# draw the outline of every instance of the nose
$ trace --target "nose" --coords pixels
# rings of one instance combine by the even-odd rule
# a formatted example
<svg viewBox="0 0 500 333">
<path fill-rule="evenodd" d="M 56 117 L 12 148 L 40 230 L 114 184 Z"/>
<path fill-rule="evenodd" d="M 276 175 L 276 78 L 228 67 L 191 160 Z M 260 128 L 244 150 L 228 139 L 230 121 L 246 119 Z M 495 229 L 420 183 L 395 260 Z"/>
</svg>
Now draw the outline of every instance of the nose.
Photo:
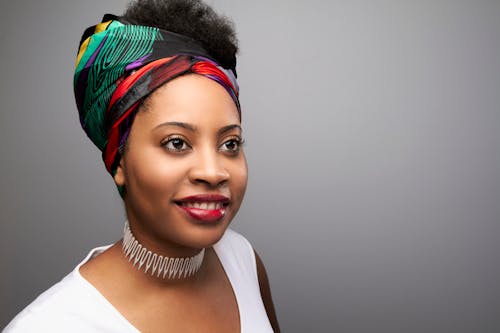
<svg viewBox="0 0 500 333">
<path fill-rule="evenodd" d="M 202 183 L 210 186 L 211 187 L 216 187 L 221 186 L 229 180 L 230 176 L 228 170 L 224 167 L 222 159 L 223 159 L 216 151 L 212 151 L 212 149 L 204 149 L 203 151 L 199 151 L 196 155 L 193 166 L 190 170 L 189 174 L 189 178 L 192 183 Z"/>
</svg>

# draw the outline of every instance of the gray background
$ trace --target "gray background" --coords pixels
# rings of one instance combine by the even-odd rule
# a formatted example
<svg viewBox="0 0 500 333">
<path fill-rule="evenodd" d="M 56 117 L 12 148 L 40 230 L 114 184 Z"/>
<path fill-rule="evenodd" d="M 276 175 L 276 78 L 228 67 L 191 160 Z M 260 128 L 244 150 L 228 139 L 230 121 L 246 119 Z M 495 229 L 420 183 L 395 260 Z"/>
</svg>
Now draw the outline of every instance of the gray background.
<svg viewBox="0 0 500 333">
<path fill-rule="evenodd" d="M 251 240 L 267 265 L 282 331 L 287 332 L 500 332 L 500 321 L 500 1 L 249 1 L 211 0 L 215 7 L 235 20 L 240 39 L 239 78 L 250 173 L 247 197 L 233 226 Z M 77 45 L 83 29 L 99 20 L 104 12 L 121 13 L 126 1 L 33 0 L 4 2 L 0 11 L 1 102 L 0 125 L 0 206 L 1 328 L 37 295 L 68 273 L 90 248 L 119 239 L 124 218 L 122 204 L 98 152 L 79 128 L 71 83 Z"/>
</svg>

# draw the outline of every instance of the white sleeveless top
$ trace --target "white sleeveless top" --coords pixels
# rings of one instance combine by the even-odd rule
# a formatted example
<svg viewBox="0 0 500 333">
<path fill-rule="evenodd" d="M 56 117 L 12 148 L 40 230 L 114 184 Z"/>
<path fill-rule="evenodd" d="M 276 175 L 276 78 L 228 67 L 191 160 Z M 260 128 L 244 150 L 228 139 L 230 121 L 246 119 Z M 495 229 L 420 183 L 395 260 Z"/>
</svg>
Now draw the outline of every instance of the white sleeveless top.
<svg viewBox="0 0 500 333">
<path fill-rule="evenodd" d="M 94 248 L 81 263 L 69 274 L 62 280 L 43 293 L 14 318 L 4 330 L 3 333 L 32 332 L 76 332 L 84 332 L 135 333 L 140 332 L 118 312 L 103 296 L 97 289 L 81 276 L 79 269 L 84 263 L 106 250 L 109 246 Z M 228 277 L 234 292 L 239 310 L 241 333 L 258 333 L 273 332 L 261 297 L 253 248 L 243 236 L 229 228 L 220 241 L 213 246 L 216 253 Z"/>
</svg>

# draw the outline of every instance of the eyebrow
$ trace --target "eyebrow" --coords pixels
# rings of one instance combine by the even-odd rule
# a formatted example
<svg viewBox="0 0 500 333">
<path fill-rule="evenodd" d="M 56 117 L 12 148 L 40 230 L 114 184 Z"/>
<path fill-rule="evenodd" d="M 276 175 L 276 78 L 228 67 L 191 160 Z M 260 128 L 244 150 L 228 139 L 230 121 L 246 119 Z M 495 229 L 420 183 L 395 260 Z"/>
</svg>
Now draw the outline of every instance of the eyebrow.
<svg viewBox="0 0 500 333">
<path fill-rule="evenodd" d="M 188 123 L 171 121 L 172 122 L 165 122 L 158 125 L 153 129 L 157 129 L 161 127 L 170 126 L 174 126 L 183 128 L 188 130 L 192 132 L 196 132 L 197 131 L 197 127 Z M 216 134 L 221 135 L 227 132 L 236 128 L 242 131 L 242 129 L 240 125 L 236 124 L 231 124 L 223 127 L 218 130 Z"/>
<path fill-rule="evenodd" d="M 178 122 L 172 121 L 174 122 L 165 122 L 158 125 L 153 129 L 157 129 L 161 127 L 170 126 L 174 126 L 183 128 L 189 130 L 196 133 L 197 127 L 190 124 L 182 122 Z"/>
<path fill-rule="evenodd" d="M 241 132 L 242 130 L 242 129 L 240 125 L 236 124 L 233 124 L 225 126 L 218 130 L 218 135 L 221 135 L 235 128 L 240 130 Z"/>
</svg>

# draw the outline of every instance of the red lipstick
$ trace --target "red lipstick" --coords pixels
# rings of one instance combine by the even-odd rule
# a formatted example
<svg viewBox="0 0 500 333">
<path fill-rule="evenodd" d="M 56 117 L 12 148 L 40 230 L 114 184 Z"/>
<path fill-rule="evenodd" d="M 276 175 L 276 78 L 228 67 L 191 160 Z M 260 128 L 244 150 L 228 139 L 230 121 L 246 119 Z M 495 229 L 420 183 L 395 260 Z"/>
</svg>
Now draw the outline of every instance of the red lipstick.
<svg viewBox="0 0 500 333">
<path fill-rule="evenodd" d="M 230 201 L 227 197 L 217 194 L 200 194 L 190 196 L 180 199 L 174 201 L 180 209 L 193 219 L 200 223 L 214 223 L 222 219 L 225 215 L 226 208 Z"/>
</svg>

